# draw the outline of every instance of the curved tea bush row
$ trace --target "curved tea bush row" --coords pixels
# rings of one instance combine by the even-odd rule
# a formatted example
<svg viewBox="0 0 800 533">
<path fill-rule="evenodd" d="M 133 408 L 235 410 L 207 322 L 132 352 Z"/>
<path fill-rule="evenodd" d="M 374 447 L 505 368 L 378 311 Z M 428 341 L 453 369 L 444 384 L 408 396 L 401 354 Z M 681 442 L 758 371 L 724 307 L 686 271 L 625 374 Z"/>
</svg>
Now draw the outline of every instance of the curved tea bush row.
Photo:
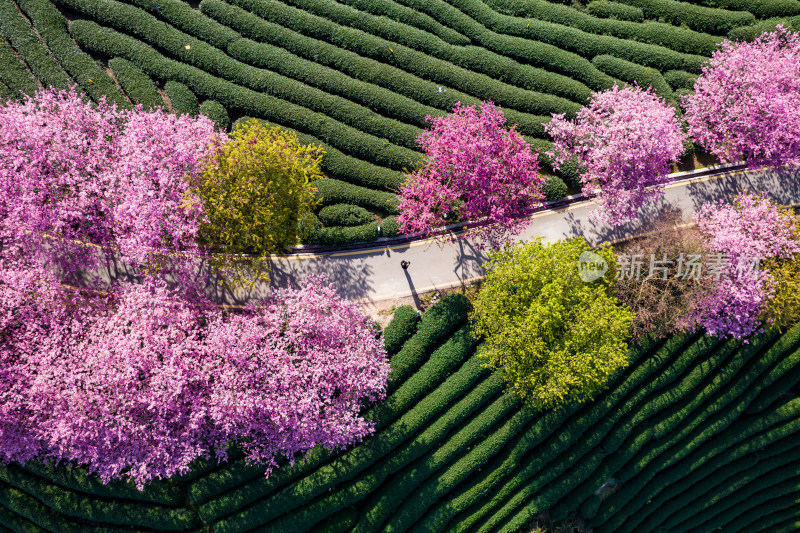
<svg viewBox="0 0 800 533">
<path fill-rule="evenodd" d="M 660 72 L 655 69 L 638 65 L 634 63 L 608 55 L 600 55 L 593 58 L 592 62 L 601 70 L 621 80 L 631 83 L 636 82 L 642 88 L 652 87 L 654 92 L 669 102 L 675 100 L 672 89 Z"/>
<path fill-rule="evenodd" d="M 586 5 L 586 12 L 596 17 L 605 18 L 610 18 L 622 21 L 644 22 L 644 12 L 639 8 L 635 7 L 613 1 L 605 0 L 594 0 Z"/>
<path fill-rule="evenodd" d="M 78 85 L 80 89 L 97 102 L 104 95 L 108 103 L 116 103 L 119 107 L 128 108 L 130 104 L 105 71 L 73 42 L 68 31 L 66 20 L 49 0 L 17 0 L 17 4 L 29 19 L 39 34 L 44 40 L 49 50 L 61 66 Z"/>
<path fill-rule="evenodd" d="M 765 18 L 796 15 L 800 14 L 800 3 L 796 0 L 700 0 L 696 3 L 711 7 L 737 11 L 748 11 L 759 18 Z"/>
<path fill-rule="evenodd" d="M 151 108 L 162 107 L 164 103 L 163 99 L 159 93 L 156 86 L 148 76 L 132 63 L 122 58 L 111 58 L 108 63 L 116 79 L 126 94 L 134 104 L 141 103 L 145 109 Z"/>
<path fill-rule="evenodd" d="M 77 20 L 70 25 L 70 33 L 79 44 L 97 53 L 113 57 L 122 56 L 138 65 L 150 76 L 167 81 L 171 79 L 183 83 L 199 96 L 216 100 L 226 107 L 276 123 L 284 124 L 293 129 L 312 134 L 321 140 L 342 150 L 396 170 L 410 167 L 417 161 L 410 150 L 391 145 L 386 141 L 329 119 L 324 115 L 211 75 L 195 67 L 166 58 L 151 47 L 130 37 L 87 20 Z"/>
<path fill-rule="evenodd" d="M 745 11 L 732 11 L 695 5 L 688 2 L 673 0 L 617 0 L 622 3 L 641 8 L 647 18 L 663 20 L 677 26 L 685 25 L 695 30 L 705 33 L 724 35 L 734 27 L 747 25 L 755 22 L 755 17 L 752 13 Z"/>
<path fill-rule="evenodd" d="M 317 214 L 321 222 L 326 226 L 357 226 L 365 224 L 374 220 L 374 216 L 364 208 L 350 204 L 333 204 L 322 208 Z"/>
<path fill-rule="evenodd" d="M 68 88 L 71 81 L 35 33 L 31 27 L 12 2 L 3 2 L 0 6 L 0 30 L 6 37 L 26 62 L 35 76 L 46 86 L 53 86 L 63 89 Z"/>
<path fill-rule="evenodd" d="M 143 10 L 111 0 L 56 0 L 61 4 L 71 7 L 117 29 L 128 32 L 149 45 L 157 47 L 180 59 L 184 68 L 190 65 L 242 87 L 272 96 L 288 105 L 295 104 L 298 112 L 308 115 L 312 113 L 326 115 L 328 121 L 342 128 L 354 128 L 361 133 L 385 139 L 398 146 L 385 146 L 382 152 L 395 152 L 397 156 L 412 159 L 420 129 L 379 115 L 342 98 L 297 82 L 268 70 L 257 68 L 233 59 L 222 51 L 165 24 Z"/>
<path fill-rule="evenodd" d="M 601 19 L 593 12 L 598 11 L 604 13 L 616 12 L 619 16 L 623 11 L 635 16 L 642 12 L 640 8 L 606 0 L 596 0 L 587 5 L 587 12 L 580 11 L 570 6 L 561 6 L 545 0 L 486 0 L 487 5 L 499 13 L 519 17 L 527 17 L 575 28 L 590 33 L 612 36 L 662 46 L 676 51 L 690 54 L 711 55 L 722 38 L 661 22 L 649 21 L 643 23 L 634 21 Z"/>
<path fill-rule="evenodd" d="M 197 115 L 199 108 L 198 99 L 190 89 L 184 85 L 180 83 L 172 81 L 168 81 L 164 87 L 164 91 L 169 100 L 174 112 L 179 115 L 186 114 L 193 116 Z"/>
<path fill-rule="evenodd" d="M 228 130 L 230 127 L 230 119 L 226 109 L 218 102 L 214 100 L 206 100 L 199 106 L 199 112 L 214 121 L 219 129 L 224 130 Z"/>
<path fill-rule="evenodd" d="M 0 467 L 0 524 L 14 531 L 121 531 L 125 524 L 160 530 L 191 530 L 205 527 L 215 532 L 274 531 L 500 531 L 514 533 L 535 515 L 547 509 L 556 520 L 578 511 L 597 532 L 706 531 L 711 523 L 732 531 L 753 531 L 752 523 L 789 524 L 800 491 L 792 465 L 800 459 L 800 398 L 784 394 L 800 380 L 800 326 L 782 335 L 766 334 L 752 339 L 749 345 L 702 336 L 677 337 L 648 344 L 630 352 L 631 362 L 594 401 L 541 413 L 519 406 L 517 399 L 503 392 L 502 377 L 483 369 L 467 324 L 468 301 L 458 294 L 447 297 L 419 318 L 413 308 L 401 307 L 385 333 L 392 352 L 392 391 L 386 402 L 373 406 L 365 415 L 377 422 L 377 433 L 351 449 L 329 453 L 317 448 L 307 462 L 281 466 L 266 478 L 234 452 L 230 464 L 203 466 L 194 479 L 157 482 L 138 498 L 133 487 L 119 483 L 104 487 L 94 478 L 80 478 L 80 469 L 39 465 Z M 625 483 L 603 500 L 594 492 L 612 478 Z M 75 522 L 81 517 L 91 518 L 94 527 Z"/>
<path fill-rule="evenodd" d="M 296 8 L 276 1 L 230 0 L 229 3 L 248 11 L 267 21 L 384 63 L 395 66 L 441 85 L 461 91 L 481 99 L 491 99 L 497 103 L 517 110 L 537 114 L 547 113 L 558 108 L 564 112 L 577 110 L 577 104 L 590 89 L 562 75 L 528 67 L 502 55 L 494 54 L 477 47 L 456 47 L 408 27 L 380 18 L 369 16 L 348 6 L 321 2 L 317 0 L 295 0 Z M 559 58 L 562 70 L 577 62 L 585 65 L 586 61 L 574 56 Z M 571 76 L 581 82 L 586 83 L 580 76 Z"/>
<path fill-rule="evenodd" d="M 12 98 L 19 99 L 19 91 L 32 96 L 39 87 L 39 86 L 29 70 L 25 66 L 18 58 L 12 50 L 11 46 L 4 38 L 0 42 L 0 79 L 7 88 Z"/>
</svg>

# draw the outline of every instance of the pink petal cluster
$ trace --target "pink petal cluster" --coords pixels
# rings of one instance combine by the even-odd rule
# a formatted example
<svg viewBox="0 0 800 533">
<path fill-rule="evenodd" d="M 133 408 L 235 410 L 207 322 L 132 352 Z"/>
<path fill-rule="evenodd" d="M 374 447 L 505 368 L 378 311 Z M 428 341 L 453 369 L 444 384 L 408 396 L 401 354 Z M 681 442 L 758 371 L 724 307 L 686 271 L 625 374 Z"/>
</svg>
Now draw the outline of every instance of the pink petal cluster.
<svg viewBox="0 0 800 533">
<path fill-rule="evenodd" d="M 181 251 L 198 250 L 195 237 L 205 211 L 191 192 L 191 184 L 213 142 L 225 141 L 207 118 L 171 117 L 160 112 L 126 111 L 87 102 L 74 92 L 45 91 L 0 110 L 0 461 L 63 460 L 82 464 L 105 480 L 127 476 L 141 488 L 147 481 L 186 472 L 198 456 L 226 459 L 229 445 L 239 444 L 249 459 L 271 471 L 282 457 L 290 460 L 318 445 L 336 449 L 358 441 L 374 429 L 360 414 L 364 403 L 384 398 L 389 368 L 380 334 L 354 303 L 342 299 L 320 278 L 311 278 L 303 289 L 278 289 L 268 299 L 239 313 L 225 313 L 211 303 L 195 275 L 196 264 Z M 141 282 L 93 283 L 81 270 L 97 268 L 100 248 L 108 259 L 129 265 Z M 69 286 L 81 277 L 83 289 Z"/>
<path fill-rule="evenodd" d="M 94 105 L 75 92 L 74 86 L 71 91 L 43 90 L 21 102 L 8 102 L 0 108 L 0 236 L 23 244 L 29 254 L 68 271 L 77 267 L 91 267 L 98 254 L 73 240 L 115 248 L 120 257 L 136 264 L 144 261 L 154 251 L 196 248 L 195 237 L 205 211 L 191 191 L 191 177 L 196 176 L 213 140 L 223 137 L 207 117 L 171 116 L 160 111 L 119 110 L 102 102 Z"/>
<path fill-rule="evenodd" d="M 507 128 L 502 110 L 491 102 L 483 102 L 482 107 L 463 106 L 458 102 L 449 116 L 428 118 L 432 126 L 418 137 L 420 145 L 425 150 L 426 162 L 421 168 L 412 173 L 400 193 L 401 199 L 399 220 L 402 232 L 428 235 L 454 221 L 445 217 L 456 213 L 461 220 L 480 221 L 485 224 L 482 236 L 495 244 L 507 240 L 509 236 L 520 231 L 524 226 L 522 219 L 543 200 L 542 187 L 545 178 L 539 173 L 537 156 L 514 128 Z"/>
<path fill-rule="evenodd" d="M 800 35 L 779 25 L 777 31 L 763 34 L 753 42 L 737 42 L 723 41 L 695 83 L 694 92 L 682 98 L 690 135 L 706 149 L 725 162 L 746 161 L 751 168 L 789 164 L 800 165 Z"/>
<path fill-rule="evenodd" d="M 765 303 L 774 295 L 775 281 L 769 271 L 759 270 L 752 276 L 743 275 L 741 270 L 737 271 L 737 265 L 748 258 L 761 260 L 772 257 L 787 258 L 800 251 L 794 220 L 778 208 L 767 196 L 742 193 L 736 197 L 733 204 L 721 202 L 704 204 L 694 216 L 698 226 L 708 239 L 708 247 L 711 252 L 726 254 L 730 257 L 731 267 L 693 307 L 693 320 L 710 334 L 722 337 L 729 336 L 742 339 L 762 329 L 758 317 L 764 309 Z"/>
<path fill-rule="evenodd" d="M 615 85 L 610 89 L 592 94 L 588 106 L 582 107 L 573 120 L 567 120 L 564 114 L 554 114 L 551 122 L 545 124 L 545 129 L 553 138 L 553 146 L 549 155 L 554 158 L 555 169 L 568 160 L 576 159 L 582 172 L 583 194 L 594 195 L 596 191 L 600 209 L 592 215 L 615 225 L 634 219 L 640 206 L 663 196 L 663 185 L 670 181 L 668 174 L 684 149 L 683 144 L 686 137 L 681 128 L 676 109 L 668 104 L 650 89 L 643 90 L 637 86 L 620 88 Z"/>
</svg>

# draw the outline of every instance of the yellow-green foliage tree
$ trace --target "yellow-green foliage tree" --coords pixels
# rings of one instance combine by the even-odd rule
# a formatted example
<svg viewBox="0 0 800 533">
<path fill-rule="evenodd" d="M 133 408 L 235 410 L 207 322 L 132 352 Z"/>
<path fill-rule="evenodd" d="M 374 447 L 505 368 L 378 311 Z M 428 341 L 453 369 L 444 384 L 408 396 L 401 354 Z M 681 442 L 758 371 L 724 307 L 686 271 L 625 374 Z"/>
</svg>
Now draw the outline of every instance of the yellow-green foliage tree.
<svg viewBox="0 0 800 533">
<path fill-rule="evenodd" d="M 504 374 L 509 388 L 531 405 L 540 409 L 556 407 L 567 399 L 582 400 L 589 399 L 602 390 L 613 373 L 629 363 L 626 356 L 633 314 L 627 307 L 619 304 L 611 289 L 615 257 L 609 244 L 594 251 L 596 262 L 605 261 L 609 269 L 603 277 L 586 283 L 579 276 L 579 261 L 582 253 L 591 250 L 584 238 L 576 238 L 547 245 L 538 240 L 521 244 L 492 254 L 488 261 L 485 281 L 475 302 L 471 317 L 475 334 L 483 336 L 485 341 L 478 354 L 487 360 L 486 366 Z"/>
<path fill-rule="evenodd" d="M 273 253 L 280 253 L 288 246 L 297 243 L 298 222 L 303 215 L 310 212 L 315 204 L 313 182 L 323 176 L 320 168 L 323 152 L 320 146 L 301 144 L 296 134 L 275 126 L 270 127 L 255 119 L 237 124 L 226 142 L 220 144 L 210 157 L 197 182 L 198 194 L 204 205 L 208 220 L 200 227 L 203 240 L 217 252 L 245 252 L 261 257 Z"/>
</svg>

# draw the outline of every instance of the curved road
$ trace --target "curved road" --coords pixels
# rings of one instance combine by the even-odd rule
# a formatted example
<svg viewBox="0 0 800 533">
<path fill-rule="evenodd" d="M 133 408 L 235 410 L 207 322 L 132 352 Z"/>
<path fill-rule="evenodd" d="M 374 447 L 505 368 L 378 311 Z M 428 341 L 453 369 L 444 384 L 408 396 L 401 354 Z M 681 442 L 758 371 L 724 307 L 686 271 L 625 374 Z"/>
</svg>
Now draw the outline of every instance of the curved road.
<svg viewBox="0 0 800 533">
<path fill-rule="evenodd" d="M 318 254 L 297 254 L 271 258 L 270 285 L 300 284 L 310 274 L 324 274 L 342 296 L 359 301 L 376 301 L 414 295 L 436 289 L 450 288 L 476 280 L 483 275 L 482 265 L 486 258 L 468 237 L 455 242 L 443 244 L 425 240 L 390 246 L 385 245 L 359 250 Z M 706 201 L 729 198 L 740 190 L 768 191 L 775 200 L 784 205 L 800 204 L 800 184 L 795 173 L 784 170 L 752 171 L 741 170 L 674 182 L 668 185 L 663 200 L 642 210 L 640 220 L 615 228 L 589 223 L 587 216 L 595 207 L 593 201 L 583 201 L 558 209 L 539 212 L 530 217 L 530 223 L 516 240 L 528 240 L 541 236 L 547 242 L 583 235 L 591 244 L 622 239 L 635 234 L 671 206 L 681 210 L 687 222 L 699 206 Z M 214 289 L 215 297 L 221 304 L 240 305 L 250 299 L 264 296 L 269 288 L 265 280 L 248 289 L 231 292 Z M 401 259 L 411 262 L 407 270 L 400 268 Z"/>
</svg>

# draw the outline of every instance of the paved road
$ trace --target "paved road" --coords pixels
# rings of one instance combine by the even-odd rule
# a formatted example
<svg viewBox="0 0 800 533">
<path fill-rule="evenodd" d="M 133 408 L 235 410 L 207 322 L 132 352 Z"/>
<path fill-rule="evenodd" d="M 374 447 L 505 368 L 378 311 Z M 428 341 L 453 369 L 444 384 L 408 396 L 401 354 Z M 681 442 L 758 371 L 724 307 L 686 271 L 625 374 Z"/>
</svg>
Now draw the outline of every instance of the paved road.
<svg viewBox="0 0 800 533">
<path fill-rule="evenodd" d="M 436 289 L 449 288 L 478 279 L 483 275 L 482 265 L 487 258 L 467 239 L 445 244 L 421 241 L 392 246 L 378 246 L 370 249 L 320 254 L 300 254 L 272 258 L 270 280 L 271 285 L 285 285 L 290 282 L 300 284 L 308 274 L 325 274 L 340 294 L 354 300 L 374 301 L 414 295 Z M 624 238 L 641 231 L 647 223 L 659 217 L 670 206 L 680 209 L 687 221 L 698 207 L 706 201 L 729 198 L 739 190 L 767 191 L 779 202 L 786 205 L 800 204 L 800 184 L 796 175 L 785 171 L 735 171 L 707 177 L 675 182 L 668 186 L 663 201 L 643 210 L 639 221 L 616 228 L 591 224 L 586 216 L 596 207 L 592 201 L 584 201 L 559 209 L 537 213 L 530 218 L 530 223 L 517 240 L 529 240 L 538 236 L 549 242 L 582 235 L 592 244 Z M 226 304 L 235 305 L 268 292 L 267 282 L 262 282 L 246 291 L 242 290 L 232 293 L 219 291 L 215 298 Z M 407 271 L 400 268 L 401 259 L 411 262 Z"/>
<path fill-rule="evenodd" d="M 476 249 L 469 237 L 455 242 L 442 244 L 427 240 L 389 246 L 381 245 L 366 249 L 319 254 L 297 254 L 271 258 L 269 279 L 258 282 L 251 287 L 234 291 L 223 290 L 213 281 L 208 284 L 213 298 L 220 304 L 235 306 L 266 296 L 271 286 L 301 285 L 309 274 L 324 274 L 340 294 L 352 300 L 371 302 L 410 296 L 436 289 L 450 288 L 471 282 L 481 277 L 486 256 Z M 517 240 L 528 240 L 540 236 L 547 242 L 583 235 L 591 244 L 622 239 L 641 232 L 649 223 L 658 218 L 668 209 L 678 208 L 687 222 L 696 209 L 706 201 L 730 198 L 740 190 L 769 191 L 774 199 L 785 205 L 800 205 L 800 181 L 797 174 L 784 171 L 741 171 L 725 172 L 711 176 L 674 182 L 667 186 L 664 200 L 642 210 L 636 222 L 615 228 L 589 223 L 588 214 L 597 207 L 592 201 L 582 201 L 563 208 L 539 212 L 530 217 L 529 223 Z M 103 278 L 124 276 L 124 268 L 115 266 L 103 272 L 93 273 Z M 411 262 L 407 271 L 400 268 L 402 259 Z M 202 279 L 209 279 L 208 272 L 200 270 L 197 275 Z"/>
</svg>

